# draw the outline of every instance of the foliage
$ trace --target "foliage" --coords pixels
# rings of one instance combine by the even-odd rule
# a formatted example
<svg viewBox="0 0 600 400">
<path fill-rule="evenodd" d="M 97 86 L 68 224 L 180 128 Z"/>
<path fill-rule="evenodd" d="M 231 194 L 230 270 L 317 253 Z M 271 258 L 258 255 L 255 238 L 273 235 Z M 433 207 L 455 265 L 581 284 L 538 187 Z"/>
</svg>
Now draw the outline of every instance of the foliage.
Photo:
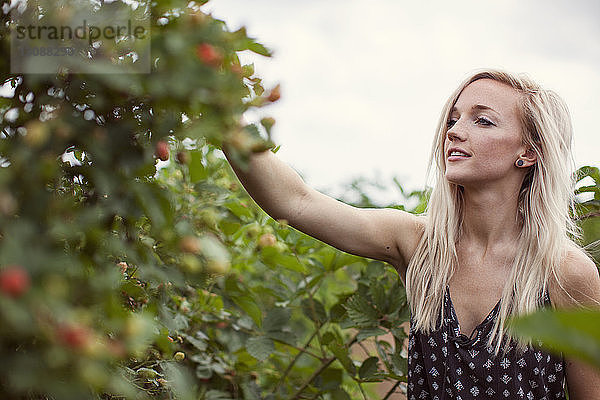
<svg viewBox="0 0 600 400">
<path fill-rule="evenodd" d="M 233 148 L 233 156 L 242 165 L 250 152 L 270 147 L 269 135 L 274 119 L 265 116 L 258 124 L 240 125 L 242 113 L 278 101 L 279 87 L 265 90 L 251 65 L 240 65 L 237 52 L 247 50 L 267 56 L 270 51 L 246 35 L 244 28 L 231 33 L 223 22 L 204 14 L 196 4 L 165 0 L 152 3 L 152 75 L 97 74 L 17 75 L 9 74 L 9 16 L 4 8 L 1 46 L 3 81 L 15 89 L 12 97 L 0 99 L 2 124 L 0 183 L 0 394 L 1 398 L 112 399 L 131 398 L 226 399 L 230 398 L 371 397 L 370 382 L 386 379 L 405 379 L 406 361 L 401 350 L 407 316 L 406 301 L 397 274 L 382 264 L 344 254 L 267 217 L 243 192 L 216 145 L 226 142 Z M 376 338 L 378 357 L 356 357 L 351 346 Z M 58 5 L 56 10 L 40 9 L 40 18 L 48 18 L 67 5 Z M 391 331 L 392 343 L 379 338 Z"/>
<path fill-rule="evenodd" d="M 218 148 L 223 142 L 231 145 L 233 157 L 242 165 L 251 152 L 271 148 L 270 133 L 275 120 L 267 116 L 255 124 L 241 125 L 241 117 L 247 110 L 257 111 L 280 98 L 279 87 L 265 89 L 251 65 L 240 65 L 237 53 L 245 50 L 269 57 L 271 52 L 246 34 L 245 30 L 229 31 L 224 22 L 203 13 L 197 4 L 170 0 L 158 0 L 152 4 L 152 75 L 99 74 L 10 75 L 8 33 L 10 18 L 4 9 L 0 46 L 3 80 L 14 88 L 14 96 L 0 99 L 1 132 L 0 147 L 0 352 L 0 397 L 22 399 L 120 399 L 129 398 L 184 399 L 375 398 L 373 386 L 383 380 L 406 382 L 406 354 L 403 348 L 408 312 L 404 290 L 395 271 L 382 263 L 345 254 L 266 216 L 241 188 Z M 417 199 L 416 207 L 394 205 L 412 212 L 423 212 L 428 193 L 412 192 L 405 199 Z M 359 194 L 361 207 L 374 204 L 359 184 L 350 189 Z M 374 344 L 372 353 L 365 344 Z"/>
</svg>

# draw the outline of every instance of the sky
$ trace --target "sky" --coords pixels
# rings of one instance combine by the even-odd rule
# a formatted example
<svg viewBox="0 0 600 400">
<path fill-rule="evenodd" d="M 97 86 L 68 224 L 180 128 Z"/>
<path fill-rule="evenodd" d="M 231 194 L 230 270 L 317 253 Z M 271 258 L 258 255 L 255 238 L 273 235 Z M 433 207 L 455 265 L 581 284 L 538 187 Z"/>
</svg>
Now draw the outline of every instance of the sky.
<svg viewBox="0 0 600 400">
<path fill-rule="evenodd" d="M 342 193 L 342 188 L 354 178 L 361 177 L 384 184 L 389 189 L 369 191 L 377 203 L 401 202 L 402 198 L 392 184 L 392 177 L 396 177 L 409 190 L 424 188 L 426 171 L 433 137 L 443 104 L 462 79 L 475 69 L 486 67 L 502 68 L 512 72 L 525 73 L 545 87 L 555 91 L 568 103 L 575 131 L 574 152 L 576 165 L 600 165 L 600 136 L 596 124 L 600 103 L 600 1 L 525 1 L 509 0 L 500 2 L 465 0 L 448 2 L 436 1 L 350 0 L 306 1 L 276 0 L 212 0 L 201 8 L 226 21 L 231 31 L 245 25 L 247 32 L 273 51 L 273 58 L 244 53 L 240 54 L 243 63 L 254 62 L 257 75 L 263 78 L 268 88 L 281 83 L 282 97 L 280 101 L 246 117 L 251 121 L 266 114 L 277 119 L 272 138 L 281 148 L 277 155 L 296 170 L 311 187 L 335 195 Z"/>
</svg>

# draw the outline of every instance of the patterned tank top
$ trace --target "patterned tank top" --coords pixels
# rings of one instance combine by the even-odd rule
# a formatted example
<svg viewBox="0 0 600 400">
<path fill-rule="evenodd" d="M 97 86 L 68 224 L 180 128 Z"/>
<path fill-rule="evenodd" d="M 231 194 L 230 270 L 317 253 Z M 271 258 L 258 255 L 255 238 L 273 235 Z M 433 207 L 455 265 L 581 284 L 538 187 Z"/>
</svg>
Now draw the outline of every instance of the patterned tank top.
<svg viewBox="0 0 600 400">
<path fill-rule="evenodd" d="M 563 358 L 552 355 L 533 347 L 528 347 L 524 353 L 518 353 L 514 346 L 510 346 L 504 356 L 501 350 L 496 357 L 493 349 L 486 344 L 500 307 L 500 301 L 489 314 L 474 330 L 471 337 L 461 334 L 457 317 L 447 288 L 444 297 L 444 320 L 439 329 L 427 335 L 412 329 L 412 323 L 409 335 L 408 358 L 408 400 L 427 399 L 433 400 L 454 399 L 458 400 L 499 399 L 517 399 L 540 400 L 565 399 L 565 366 Z M 544 297 L 546 305 L 551 303 L 547 292 Z"/>
</svg>

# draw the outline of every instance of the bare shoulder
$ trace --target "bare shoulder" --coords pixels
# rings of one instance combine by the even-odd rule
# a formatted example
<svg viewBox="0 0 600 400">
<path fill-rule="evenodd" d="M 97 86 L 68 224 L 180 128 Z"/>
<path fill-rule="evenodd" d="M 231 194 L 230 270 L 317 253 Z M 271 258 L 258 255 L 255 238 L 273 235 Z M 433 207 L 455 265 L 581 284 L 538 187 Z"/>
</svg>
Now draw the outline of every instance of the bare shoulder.
<svg viewBox="0 0 600 400">
<path fill-rule="evenodd" d="M 406 269 L 425 231 L 428 221 L 427 215 L 418 215 L 399 210 L 390 210 L 389 215 L 391 224 L 387 224 L 394 230 L 393 235 L 396 239 L 396 244 L 398 252 L 398 257 L 391 262 L 401 275 L 404 275 Z"/>
<path fill-rule="evenodd" d="M 598 269 L 592 259 L 580 248 L 574 245 L 570 245 L 562 262 L 558 271 L 559 277 L 559 283 L 554 280 L 551 284 L 551 292 L 552 302 L 559 308 L 568 308 L 580 305 L 595 307 L 600 306 L 600 275 Z"/>
</svg>

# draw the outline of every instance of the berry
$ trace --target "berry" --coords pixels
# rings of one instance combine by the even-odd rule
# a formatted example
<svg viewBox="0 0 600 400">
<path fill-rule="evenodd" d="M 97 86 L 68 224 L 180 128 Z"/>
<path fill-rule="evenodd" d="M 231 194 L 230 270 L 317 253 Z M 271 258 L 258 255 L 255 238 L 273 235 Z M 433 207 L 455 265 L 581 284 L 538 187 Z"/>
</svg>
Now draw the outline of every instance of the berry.
<svg viewBox="0 0 600 400">
<path fill-rule="evenodd" d="M 207 43 L 202 43 L 196 46 L 196 54 L 199 59 L 204 63 L 208 65 L 216 68 L 221 64 L 223 57 L 219 50 Z"/>
<path fill-rule="evenodd" d="M 176 158 L 179 163 L 183 165 L 187 164 L 189 161 L 189 156 L 187 152 L 183 151 L 180 151 L 176 154 Z"/>
<path fill-rule="evenodd" d="M 69 347 L 76 349 L 82 349 L 87 345 L 90 338 L 90 334 L 89 330 L 85 327 L 77 324 L 66 324 L 58 327 L 58 337 L 61 342 Z"/>
<path fill-rule="evenodd" d="M 122 274 L 125 274 L 128 268 L 128 264 L 127 263 L 122 261 L 123 262 L 120 262 L 116 265 L 119 267 Z"/>
<path fill-rule="evenodd" d="M 212 259 L 208 261 L 206 266 L 209 273 L 216 274 L 224 274 L 228 272 L 230 268 L 230 262 L 226 260 L 220 260 Z"/>
<path fill-rule="evenodd" d="M 181 239 L 180 244 L 180 248 L 183 252 L 187 253 L 198 254 L 200 253 L 201 247 L 200 242 L 198 238 L 194 236 L 186 236 Z"/>
<path fill-rule="evenodd" d="M 258 246 L 261 248 L 269 247 L 273 247 L 277 243 L 277 239 L 276 238 L 273 234 L 269 233 L 265 233 L 260 236 L 260 237 L 258 241 Z"/>
<path fill-rule="evenodd" d="M 280 85 L 278 84 L 272 89 L 267 98 L 269 102 L 274 102 L 280 99 L 281 96 L 280 91 Z"/>
<path fill-rule="evenodd" d="M 18 265 L 14 265 L 3 268 L 0 272 L 0 291 L 7 296 L 15 298 L 19 297 L 25 293 L 30 287 L 30 279 L 27 271 L 22 267 Z"/>
<path fill-rule="evenodd" d="M 180 351 L 174 354 L 174 360 L 178 362 L 183 361 L 185 358 L 185 353 L 184 353 Z"/>
<path fill-rule="evenodd" d="M 169 158 L 169 146 L 167 142 L 163 141 L 159 141 L 156 145 L 155 154 L 159 159 L 163 161 L 167 161 Z"/>
<path fill-rule="evenodd" d="M 237 75 L 242 76 L 243 76 L 243 71 L 242 67 L 238 64 L 232 64 L 231 69 L 231 71 Z"/>
<path fill-rule="evenodd" d="M 184 271 L 191 273 L 195 273 L 200 272 L 200 271 L 202 267 L 201 263 L 197 256 L 190 254 L 186 254 L 182 256 L 181 262 L 181 266 Z"/>
</svg>

